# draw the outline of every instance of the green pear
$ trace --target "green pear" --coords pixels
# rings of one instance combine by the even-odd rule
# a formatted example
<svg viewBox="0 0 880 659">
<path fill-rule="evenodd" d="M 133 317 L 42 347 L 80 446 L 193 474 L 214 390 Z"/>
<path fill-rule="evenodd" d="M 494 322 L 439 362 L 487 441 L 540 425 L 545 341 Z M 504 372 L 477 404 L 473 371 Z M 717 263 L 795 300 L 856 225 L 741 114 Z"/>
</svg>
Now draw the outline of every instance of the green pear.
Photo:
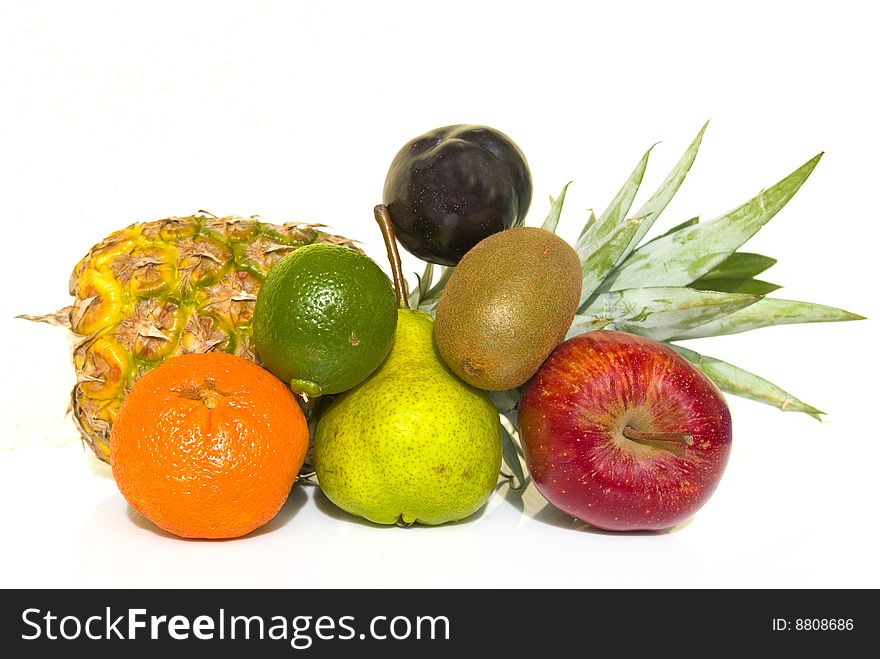
<svg viewBox="0 0 880 659">
<path fill-rule="evenodd" d="M 399 308 L 396 336 L 389 356 L 364 382 L 338 397 L 322 415 L 315 433 L 314 462 L 319 484 L 329 499 L 346 511 L 380 524 L 420 524 L 435 525 L 466 518 L 484 506 L 496 485 L 501 462 L 501 428 L 498 413 L 486 394 L 457 379 L 442 359 L 434 343 L 433 321 L 426 313 Z"/>
</svg>

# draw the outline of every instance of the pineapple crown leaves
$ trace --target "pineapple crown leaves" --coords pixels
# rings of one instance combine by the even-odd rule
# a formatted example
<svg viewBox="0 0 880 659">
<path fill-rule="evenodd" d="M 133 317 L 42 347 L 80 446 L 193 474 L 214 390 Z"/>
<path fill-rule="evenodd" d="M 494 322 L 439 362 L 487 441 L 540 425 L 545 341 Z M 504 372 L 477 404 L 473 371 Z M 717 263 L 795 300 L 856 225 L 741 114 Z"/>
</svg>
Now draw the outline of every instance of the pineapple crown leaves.
<svg viewBox="0 0 880 659">
<path fill-rule="evenodd" d="M 708 376 L 720 389 L 748 399 L 777 407 L 781 410 L 802 412 L 820 421 L 821 417 L 825 413 L 810 405 L 803 402 L 767 380 L 733 365 L 715 358 L 702 355 L 694 351 L 675 344 L 668 345 Z"/>
<path fill-rule="evenodd" d="M 813 171 L 823 154 L 818 154 L 776 184 L 764 190 L 740 206 L 705 223 L 693 217 L 646 241 L 645 236 L 679 189 L 695 161 L 708 121 L 658 188 L 636 212 L 630 212 L 642 182 L 653 146 L 648 149 L 605 211 L 597 219 L 592 211 L 575 245 L 583 270 L 583 290 L 578 310 L 567 336 L 604 328 L 627 331 L 665 342 L 706 374 L 724 392 L 778 407 L 784 411 L 799 411 L 818 419 L 823 413 L 765 379 L 733 365 L 669 342 L 737 333 L 775 325 L 858 320 L 863 316 L 815 303 L 764 297 L 781 287 L 756 278 L 777 262 L 771 257 L 738 250 L 787 204 Z M 433 266 L 428 266 L 412 296 L 413 307 L 432 314 L 452 269 L 444 267 L 439 281 L 432 285 Z M 570 181 L 555 199 L 551 196 L 549 213 L 541 226 L 548 231 L 556 232 Z M 505 399 L 504 406 L 512 410 L 516 405 Z M 516 417 L 503 411 L 498 400 L 499 409 L 510 420 Z M 518 391 L 508 392 L 516 400 Z"/>
<path fill-rule="evenodd" d="M 569 335 L 603 326 L 639 334 L 662 342 L 732 334 L 775 325 L 863 319 L 860 315 L 818 304 L 764 297 L 780 287 L 755 278 L 777 262 L 764 255 L 736 251 L 790 201 L 812 172 L 823 154 L 818 154 L 788 176 L 735 209 L 703 224 L 695 217 L 640 245 L 645 234 L 641 227 L 652 225 L 677 191 L 693 163 L 705 130 L 705 125 L 655 194 L 635 213 L 641 221 L 632 241 L 619 254 L 614 266 L 584 298 Z M 769 381 L 723 361 L 671 344 L 673 348 L 704 372 L 722 391 L 778 407 L 784 411 L 800 411 L 818 419 L 824 413 L 800 400 Z M 606 246 L 588 243 L 595 231 L 585 227 L 579 246 L 586 248 L 579 254 L 585 264 Z M 642 178 L 640 163 L 620 192 Z M 603 216 L 627 217 L 616 210 Z M 619 193 L 610 206 L 618 205 L 623 194 Z M 625 221 L 618 220 L 617 229 Z"/>
</svg>

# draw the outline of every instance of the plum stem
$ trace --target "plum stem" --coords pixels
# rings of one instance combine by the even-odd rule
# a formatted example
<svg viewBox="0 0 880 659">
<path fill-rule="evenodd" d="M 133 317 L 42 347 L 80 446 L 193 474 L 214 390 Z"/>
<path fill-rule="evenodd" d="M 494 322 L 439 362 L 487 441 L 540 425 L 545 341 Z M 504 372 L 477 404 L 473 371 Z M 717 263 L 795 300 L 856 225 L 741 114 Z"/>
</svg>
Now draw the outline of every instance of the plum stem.
<svg viewBox="0 0 880 659">
<path fill-rule="evenodd" d="M 693 443 L 693 435 L 683 432 L 646 432 L 637 430 L 629 426 L 625 426 L 622 431 L 623 436 L 628 439 L 647 446 L 653 446 L 676 452 L 684 450 L 685 446 L 691 446 Z"/>
<path fill-rule="evenodd" d="M 374 216 L 381 229 L 391 268 L 395 291 L 399 309 L 410 309 L 406 288 L 406 283 L 402 271 L 402 265 L 391 220 L 389 209 L 383 204 L 374 206 Z"/>
</svg>

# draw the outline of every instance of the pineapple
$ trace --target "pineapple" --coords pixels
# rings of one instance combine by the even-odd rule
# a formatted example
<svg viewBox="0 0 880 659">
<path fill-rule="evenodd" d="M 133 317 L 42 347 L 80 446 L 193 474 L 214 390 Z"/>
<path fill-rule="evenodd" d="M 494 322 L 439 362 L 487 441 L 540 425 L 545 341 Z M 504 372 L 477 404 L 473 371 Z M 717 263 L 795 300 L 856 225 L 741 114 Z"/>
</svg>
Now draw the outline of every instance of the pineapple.
<svg viewBox="0 0 880 659">
<path fill-rule="evenodd" d="M 356 247 L 351 240 L 321 232 L 316 225 L 295 224 L 273 225 L 252 218 L 216 217 L 202 213 L 131 225 L 104 238 L 76 265 L 68 285 L 74 304 L 51 315 L 30 318 L 67 326 L 76 336 L 73 358 L 77 380 L 72 392 L 72 413 L 83 439 L 100 459 L 108 462 L 110 429 L 123 399 L 138 378 L 172 356 L 194 352 L 223 351 L 258 361 L 251 340 L 251 325 L 256 295 L 269 269 L 286 254 L 303 245 L 319 242 Z"/>
<path fill-rule="evenodd" d="M 575 245 L 582 264 L 583 287 L 579 308 L 566 338 L 586 331 L 604 328 L 623 330 L 666 343 L 711 378 L 723 392 L 819 418 L 824 413 L 765 379 L 726 362 L 699 353 L 675 343 L 680 340 L 726 335 L 779 324 L 860 320 L 860 315 L 817 304 L 766 296 L 780 287 L 756 278 L 776 262 L 773 258 L 738 250 L 791 199 L 820 161 L 821 152 L 781 181 L 740 206 L 706 223 L 692 218 L 647 241 L 646 234 L 678 190 L 695 159 L 707 126 L 705 124 L 666 179 L 637 211 L 631 210 L 648 163 L 650 148 L 599 219 L 591 214 Z M 510 421 L 512 436 L 505 428 L 504 461 L 522 484 L 523 474 L 517 454 L 522 455 L 516 442 L 516 410 L 520 391 L 491 393 L 498 409 Z M 433 287 L 434 266 L 429 263 L 410 297 L 411 306 L 432 314 L 452 269 L 444 268 Z M 556 232 L 568 184 L 556 199 L 550 198 L 550 209 L 542 228 Z"/>
</svg>

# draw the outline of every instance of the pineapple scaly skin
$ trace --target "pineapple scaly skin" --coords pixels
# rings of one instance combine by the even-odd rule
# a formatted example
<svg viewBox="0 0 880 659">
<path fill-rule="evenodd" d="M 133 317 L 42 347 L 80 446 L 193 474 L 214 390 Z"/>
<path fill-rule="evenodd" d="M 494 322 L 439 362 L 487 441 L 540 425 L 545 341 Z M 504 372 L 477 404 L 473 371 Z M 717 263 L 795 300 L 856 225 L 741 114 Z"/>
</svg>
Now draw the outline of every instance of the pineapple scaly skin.
<svg viewBox="0 0 880 659">
<path fill-rule="evenodd" d="M 195 215 L 134 224 L 112 234 L 93 247 L 75 267 L 68 285 L 74 300 L 66 319 L 76 338 L 73 356 L 77 382 L 72 391 L 72 413 L 83 439 L 100 459 L 108 462 L 110 431 L 121 403 L 136 380 L 172 356 L 221 350 L 260 363 L 252 345 L 252 321 L 256 295 L 269 270 L 285 255 L 302 246 L 314 243 L 329 243 L 358 249 L 352 240 L 320 231 L 318 225 L 296 224 L 273 225 L 250 218 Z"/>
</svg>

